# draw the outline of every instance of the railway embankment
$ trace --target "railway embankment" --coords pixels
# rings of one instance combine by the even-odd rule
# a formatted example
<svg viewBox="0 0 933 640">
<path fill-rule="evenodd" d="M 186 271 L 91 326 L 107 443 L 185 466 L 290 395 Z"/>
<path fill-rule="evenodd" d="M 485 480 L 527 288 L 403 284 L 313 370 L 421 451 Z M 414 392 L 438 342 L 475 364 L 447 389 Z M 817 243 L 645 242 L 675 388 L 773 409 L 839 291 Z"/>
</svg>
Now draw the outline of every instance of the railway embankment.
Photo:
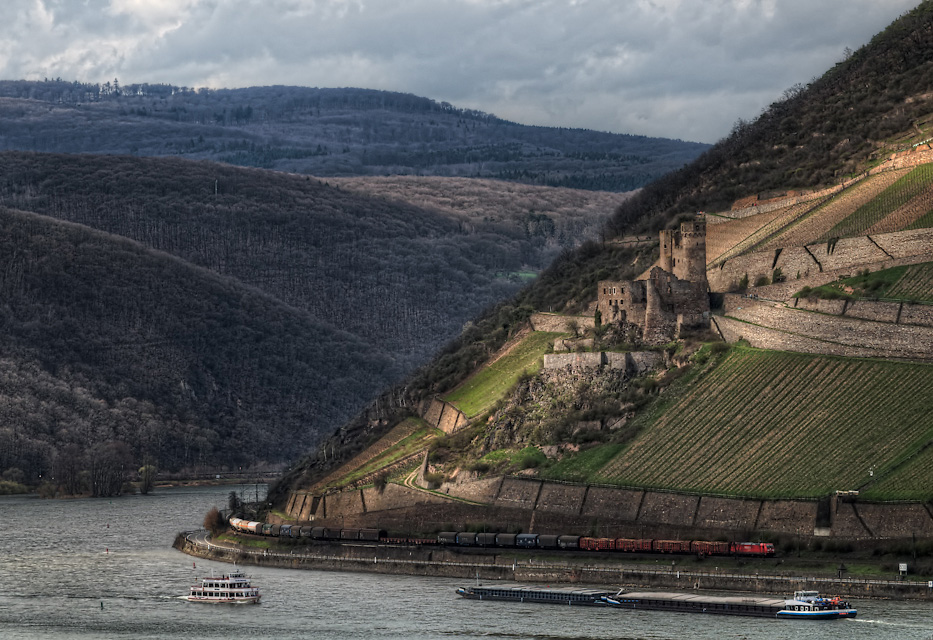
<svg viewBox="0 0 933 640">
<path fill-rule="evenodd" d="M 281 568 L 332 571 L 359 571 L 373 573 L 553 584 L 560 583 L 603 585 L 618 587 L 671 589 L 679 591 L 692 590 L 732 591 L 778 595 L 791 593 L 796 590 L 813 589 L 850 598 L 889 598 L 933 601 L 933 588 L 926 582 L 809 576 L 797 573 L 778 572 L 762 567 L 752 571 L 684 569 L 676 565 L 651 567 L 606 562 L 602 563 L 592 558 L 578 558 L 555 561 L 551 558 L 535 558 L 506 553 L 470 552 L 454 549 L 377 545 L 324 545 L 308 547 L 256 549 L 230 543 L 215 543 L 203 533 L 178 533 L 173 546 L 187 555 L 218 561 Z"/>
</svg>

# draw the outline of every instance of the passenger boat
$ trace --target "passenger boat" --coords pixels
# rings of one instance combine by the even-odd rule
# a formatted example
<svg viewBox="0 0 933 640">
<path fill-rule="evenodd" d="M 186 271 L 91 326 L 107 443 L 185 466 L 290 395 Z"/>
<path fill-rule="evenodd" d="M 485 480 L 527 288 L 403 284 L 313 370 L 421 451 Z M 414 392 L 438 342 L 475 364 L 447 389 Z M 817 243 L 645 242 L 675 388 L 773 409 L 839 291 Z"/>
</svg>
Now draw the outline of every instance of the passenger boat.
<svg viewBox="0 0 933 640">
<path fill-rule="evenodd" d="M 259 603 L 261 596 L 257 587 L 252 586 L 249 578 L 241 570 L 236 569 L 219 577 L 209 577 L 201 578 L 199 584 L 191 586 L 189 595 L 184 598 L 190 602 L 197 602 L 225 604 L 248 604 Z"/>
<path fill-rule="evenodd" d="M 817 591 L 796 591 L 793 598 L 785 601 L 784 606 L 775 614 L 778 618 L 822 619 L 854 618 L 858 612 L 849 603 L 837 597 L 831 598 L 822 598 Z"/>
</svg>

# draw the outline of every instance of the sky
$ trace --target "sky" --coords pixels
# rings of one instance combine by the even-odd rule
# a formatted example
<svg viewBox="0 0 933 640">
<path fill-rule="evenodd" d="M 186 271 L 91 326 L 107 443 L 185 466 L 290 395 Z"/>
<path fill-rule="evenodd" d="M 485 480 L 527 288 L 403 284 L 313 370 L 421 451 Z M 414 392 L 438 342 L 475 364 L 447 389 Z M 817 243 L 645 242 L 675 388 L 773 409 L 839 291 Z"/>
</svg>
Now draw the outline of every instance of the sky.
<svg viewBox="0 0 933 640">
<path fill-rule="evenodd" d="M 846 49 L 856 50 L 900 15 L 916 6 L 919 0 L 2 0 L 0 7 L 0 79 L 60 78 L 85 82 L 162 83 L 191 87 L 230 88 L 275 84 L 320 87 L 357 87 L 405 92 L 485 112 L 523 124 L 582 128 L 712 143 L 728 134 L 737 119 L 751 120 L 792 85 L 808 82 L 844 58 Z"/>
</svg>

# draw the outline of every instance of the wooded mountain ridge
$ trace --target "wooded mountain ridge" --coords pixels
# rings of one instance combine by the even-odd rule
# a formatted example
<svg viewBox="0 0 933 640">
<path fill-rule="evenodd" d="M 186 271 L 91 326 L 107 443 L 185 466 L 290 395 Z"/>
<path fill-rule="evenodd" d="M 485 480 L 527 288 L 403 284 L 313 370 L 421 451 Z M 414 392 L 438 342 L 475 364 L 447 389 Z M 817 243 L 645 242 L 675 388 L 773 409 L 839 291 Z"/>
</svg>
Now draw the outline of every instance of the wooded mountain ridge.
<svg viewBox="0 0 933 640">
<path fill-rule="evenodd" d="M 148 459 L 163 470 L 232 468 L 264 462 L 284 463 L 345 422 L 383 387 L 401 379 L 460 331 L 469 318 L 522 287 L 522 273 L 543 269 L 557 254 L 598 233 L 601 223 L 627 195 L 530 186 L 483 180 L 418 179 L 422 194 L 434 193 L 421 208 L 396 199 L 330 186 L 310 177 L 185 159 L 0 152 L 0 203 L 12 210 L 2 258 L 6 327 L 0 355 L 14 371 L 3 393 L 14 404 L 0 438 L 0 475 L 15 468 L 33 482 L 69 447 L 71 458 L 95 459 L 97 449 L 117 450 L 129 468 Z M 439 206 L 442 194 L 464 202 L 499 202 L 495 208 Z M 65 226 L 41 215 L 72 223 Z"/>
<path fill-rule="evenodd" d="M 322 176 L 422 175 L 493 178 L 530 184 L 623 192 L 636 189 L 673 169 L 681 168 L 709 146 L 704 144 L 588 130 L 518 125 L 481 112 L 403 93 L 349 88 L 334 89 L 278 86 L 237 89 L 194 89 L 158 84 L 80 83 L 55 80 L 43 82 L 0 80 L 0 150 L 176 156 Z"/>
</svg>

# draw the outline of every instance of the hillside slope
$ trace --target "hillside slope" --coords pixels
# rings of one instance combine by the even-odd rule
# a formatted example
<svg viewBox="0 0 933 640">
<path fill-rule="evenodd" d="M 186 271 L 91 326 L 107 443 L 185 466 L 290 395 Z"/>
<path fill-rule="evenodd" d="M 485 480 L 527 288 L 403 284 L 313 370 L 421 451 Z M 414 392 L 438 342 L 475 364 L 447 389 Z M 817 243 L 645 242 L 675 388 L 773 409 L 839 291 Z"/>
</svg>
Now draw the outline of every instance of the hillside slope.
<svg viewBox="0 0 933 640">
<path fill-rule="evenodd" d="M 458 176 L 502 179 L 529 184 L 627 192 L 691 161 L 709 145 L 674 140 L 573 129 L 523 126 L 475 111 L 407 94 L 351 88 L 335 89 L 278 86 L 214 90 L 145 84 L 123 86 L 57 81 L 39 82 L 0 80 L 0 150 L 178 156 L 322 176 L 376 176 L 385 175 Z"/>
<path fill-rule="evenodd" d="M 0 255 L 4 256 L 0 288 L 2 299 L 0 357 L 3 385 L 0 419 L 0 472 L 7 478 L 53 477 L 73 468 L 74 488 L 98 491 L 84 475 L 100 459 L 106 458 L 129 471 L 148 463 L 166 471 L 201 468 L 217 469 L 289 460 L 295 447 L 310 447 L 345 420 L 395 374 L 390 358 L 378 355 L 360 338 L 338 331 L 260 291 L 123 238 L 5 207 L 0 212 Z"/>
<path fill-rule="evenodd" d="M 657 180 L 619 207 L 606 232 L 611 237 L 669 227 L 701 210 L 727 212 L 737 200 L 755 202 L 826 189 L 828 200 L 839 187 L 929 137 L 933 98 L 927 91 L 933 72 L 933 2 L 923 2 L 822 77 L 791 90 L 754 122 L 740 122 L 731 135 L 687 167 Z M 432 469 L 454 485 L 487 472 L 520 471 L 522 465 L 502 467 L 493 461 L 503 457 L 529 464 L 523 474 L 547 473 L 555 479 L 607 480 L 595 474 L 643 431 L 650 440 L 656 420 L 675 420 L 671 402 L 692 383 L 702 387 L 720 356 L 707 346 L 691 356 L 701 335 L 667 348 L 667 365 L 680 365 L 645 379 L 613 378 L 611 372 L 582 373 L 551 390 L 548 376 L 523 377 L 507 400 L 434 447 L 447 450 Z M 477 334 L 452 346 L 402 389 L 387 394 L 380 403 L 380 420 L 355 420 L 329 441 L 350 451 L 401 416 L 387 419 L 388 398 L 421 398 L 456 387 L 495 353 L 490 332 L 515 334 L 527 326 L 519 320 L 538 311 L 585 312 L 595 299 L 598 280 L 628 280 L 657 256 L 649 247 L 632 247 L 622 254 L 614 244 L 588 245 L 556 262 L 535 284 L 515 299 L 508 309 L 523 309 L 523 315 L 487 315 L 476 321 Z M 823 242 L 819 255 L 806 256 L 809 246 L 760 253 L 769 283 L 779 258 L 809 259 L 814 272 L 824 271 L 818 261 L 854 269 L 877 253 L 883 266 L 904 252 L 908 261 L 925 262 L 927 232 L 888 234 L 894 244 L 883 247 L 864 236 L 827 242 L 824 234 L 884 193 L 901 176 L 885 175 L 853 209 L 834 211 L 835 221 L 814 232 Z M 884 428 L 886 464 L 901 464 L 903 456 L 917 454 L 904 468 L 900 494 L 930 499 L 929 487 L 915 484 L 927 465 L 931 424 L 917 412 L 931 392 L 925 365 L 905 378 L 921 386 L 908 394 L 917 401 L 907 413 L 920 420 L 910 433 Z M 764 495 L 770 490 L 742 480 L 723 488 L 735 469 L 717 452 L 692 456 L 688 447 L 681 465 L 710 467 L 705 477 L 663 484 L 667 490 L 721 490 L 737 495 Z M 845 394 L 861 394 L 859 379 L 882 390 L 893 375 L 886 369 L 876 376 L 869 361 L 854 360 L 825 394 L 808 395 L 813 416 L 846 411 Z M 835 467 L 857 475 L 834 475 L 827 465 L 824 477 L 774 490 L 775 494 L 809 497 L 864 480 L 864 469 L 846 466 L 861 461 L 851 450 Z M 301 491 L 327 469 L 319 454 L 310 456 L 272 492 L 275 500 L 284 506 L 290 491 Z M 784 215 L 806 215 L 811 206 L 763 217 L 715 245 L 719 257 L 729 263 L 746 257 L 732 247 Z M 756 454 L 754 433 L 769 434 L 775 427 L 760 422 L 773 414 L 744 412 L 737 428 L 745 443 L 735 451 Z M 622 328 L 604 327 L 586 334 L 594 343 L 576 343 L 579 351 L 630 347 Z M 620 482 L 652 484 L 647 478 L 663 460 L 663 455 L 624 473 Z M 711 442 L 726 442 L 716 435 L 717 398 L 744 388 L 747 381 L 738 377 L 730 391 L 720 390 L 711 400 Z M 896 415 L 899 398 L 887 392 L 876 397 L 878 415 Z M 804 436 L 793 440 L 800 459 L 819 460 L 819 449 Z M 889 198 L 891 203 L 852 227 L 854 233 L 889 216 L 898 198 Z M 794 409 L 793 385 L 776 377 L 772 389 L 789 403 L 780 409 Z M 858 449 L 859 456 L 875 445 L 880 433 L 873 433 Z M 417 403 L 410 402 L 400 414 L 419 410 Z M 903 191 L 909 202 L 918 195 L 910 188 Z M 463 363 L 454 375 L 446 375 L 456 362 Z M 844 429 L 839 438 L 859 435 Z M 763 234 L 746 248 L 770 237 Z M 788 281 L 798 274 L 783 270 Z M 474 348 L 481 340 L 485 353 Z M 908 224 L 915 227 L 925 214 Z M 907 334 L 898 330 L 894 341 Z"/>
<path fill-rule="evenodd" d="M 522 283 L 514 274 L 540 271 L 558 254 L 597 234 L 601 220 L 627 196 L 514 185 L 527 197 L 497 208 L 493 218 L 487 210 L 417 206 L 379 195 L 379 190 L 362 193 L 331 187 L 307 177 L 186 160 L 6 152 L 0 155 L 0 201 L 9 206 L 55 217 L 127 237 L 262 290 L 332 326 L 354 333 L 368 342 L 373 350 L 396 361 L 398 374 L 411 370 L 459 331 L 463 323 L 485 307 L 517 291 Z M 471 201 L 506 200 L 496 194 L 497 181 L 475 185 L 459 183 L 455 191 Z"/>
</svg>

